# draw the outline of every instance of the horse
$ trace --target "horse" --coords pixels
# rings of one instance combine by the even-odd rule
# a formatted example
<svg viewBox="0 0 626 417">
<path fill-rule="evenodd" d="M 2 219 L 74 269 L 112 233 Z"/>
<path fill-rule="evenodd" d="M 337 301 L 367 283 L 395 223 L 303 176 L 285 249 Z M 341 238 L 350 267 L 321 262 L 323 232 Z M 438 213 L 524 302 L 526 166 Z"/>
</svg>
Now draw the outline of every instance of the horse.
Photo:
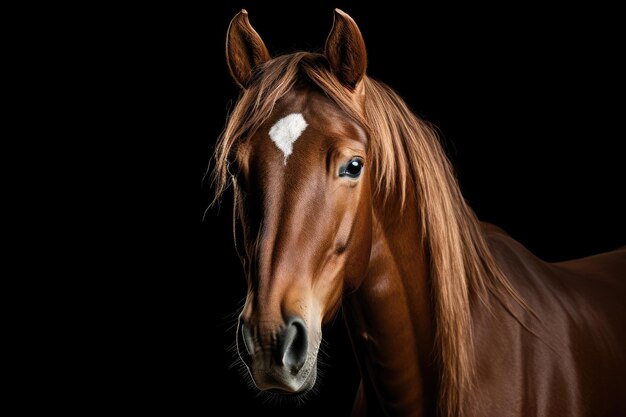
<svg viewBox="0 0 626 417">
<path fill-rule="evenodd" d="M 338 9 L 323 53 L 299 52 L 272 57 L 243 9 L 233 18 L 227 31 L 226 54 L 229 72 L 240 88 L 240 96 L 217 143 L 213 175 L 216 202 L 230 186 L 234 191 L 233 226 L 235 247 L 247 278 L 247 297 L 237 323 L 236 348 L 257 389 L 289 396 L 302 395 L 315 385 L 322 328 L 342 308 L 361 376 L 352 416 L 626 416 L 626 276 L 626 248 L 568 262 L 548 263 L 540 260 L 502 230 L 479 221 L 463 197 L 434 127 L 413 114 L 395 91 L 366 75 L 367 60 L 365 42 L 352 17 Z"/>
</svg>

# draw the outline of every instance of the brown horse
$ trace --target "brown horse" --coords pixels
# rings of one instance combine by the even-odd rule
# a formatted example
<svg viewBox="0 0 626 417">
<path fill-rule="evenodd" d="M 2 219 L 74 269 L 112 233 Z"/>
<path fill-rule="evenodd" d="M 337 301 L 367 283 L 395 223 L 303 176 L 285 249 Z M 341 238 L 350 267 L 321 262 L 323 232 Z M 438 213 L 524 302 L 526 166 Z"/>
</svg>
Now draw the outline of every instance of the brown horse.
<svg viewBox="0 0 626 417">
<path fill-rule="evenodd" d="M 232 19 L 227 37 L 227 60 L 232 75 L 243 91 L 217 147 L 215 178 L 218 197 L 231 183 L 235 192 L 234 223 L 236 245 L 248 280 L 248 292 L 237 330 L 238 352 L 258 388 L 291 395 L 308 391 L 314 384 L 322 328 L 342 306 L 362 377 L 352 415 L 421 416 L 609 416 L 626 415 L 626 249 L 568 262 L 550 264 L 540 260 L 498 228 L 480 223 L 463 199 L 449 163 L 432 128 L 409 111 L 403 100 L 388 87 L 366 76 L 366 47 L 356 23 L 339 9 L 323 54 L 301 52 L 272 58 L 243 10 Z"/>
</svg>

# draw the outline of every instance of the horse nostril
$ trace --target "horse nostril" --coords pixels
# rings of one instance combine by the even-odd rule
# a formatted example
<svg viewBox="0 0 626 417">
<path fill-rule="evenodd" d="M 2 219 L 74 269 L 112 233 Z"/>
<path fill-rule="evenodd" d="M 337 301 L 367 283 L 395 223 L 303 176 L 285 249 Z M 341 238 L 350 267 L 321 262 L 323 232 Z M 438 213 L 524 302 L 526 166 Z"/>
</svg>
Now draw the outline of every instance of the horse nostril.
<svg viewBox="0 0 626 417">
<path fill-rule="evenodd" d="M 308 337 L 305 323 L 300 317 L 292 317 L 287 322 L 285 329 L 279 334 L 278 341 L 278 345 L 276 361 L 286 367 L 290 368 L 294 372 L 298 372 L 304 365 L 306 361 L 308 346 Z"/>
<path fill-rule="evenodd" d="M 237 336 L 237 347 L 238 353 L 243 362 L 249 367 L 251 363 L 251 356 L 253 352 L 253 346 L 252 337 L 250 333 L 249 329 L 241 319 L 239 323 L 240 330 Z"/>
</svg>

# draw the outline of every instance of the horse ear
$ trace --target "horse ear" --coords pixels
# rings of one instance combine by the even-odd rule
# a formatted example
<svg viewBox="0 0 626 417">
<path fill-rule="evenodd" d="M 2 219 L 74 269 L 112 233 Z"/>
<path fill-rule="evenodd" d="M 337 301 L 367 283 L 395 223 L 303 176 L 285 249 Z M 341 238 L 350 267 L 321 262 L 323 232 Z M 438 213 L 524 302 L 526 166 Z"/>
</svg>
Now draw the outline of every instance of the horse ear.
<svg viewBox="0 0 626 417">
<path fill-rule="evenodd" d="M 367 60 L 365 42 L 357 25 L 349 15 L 339 9 L 335 9 L 333 27 L 326 41 L 325 52 L 327 58 L 330 63 L 333 72 L 343 84 L 353 90 L 365 74 Z"/>
<path fill-rule="evenodd" d="M 235 81 L 243 88 L 247 87 L 254 69 L 271 58 L 269 53 L 259 34 L 252 27 L 248 19 L 248 12 L 243 8 L 231 21 L 227 32 L 226 49 L 226 58 L 230 72 Z"/>
</svg>

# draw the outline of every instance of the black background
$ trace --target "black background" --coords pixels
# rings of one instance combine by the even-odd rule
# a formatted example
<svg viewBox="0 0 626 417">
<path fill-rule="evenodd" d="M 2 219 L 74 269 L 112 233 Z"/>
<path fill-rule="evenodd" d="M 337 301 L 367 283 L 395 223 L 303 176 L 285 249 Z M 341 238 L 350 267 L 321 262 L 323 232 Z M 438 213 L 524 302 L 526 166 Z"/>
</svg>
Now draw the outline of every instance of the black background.
<svg viewBox="0 0 626 417">
<path fill-rule="evenodd" d="M 184 283 L 176 302 L 181 305 L 179 349 L 191 356 L 180 360 L 181 382 L 186 388 L 185 401 L 209 412 L 223 406 L 231 416 L 253 411 L 276 416 L 348 415 L 358 378 L 340 317 L 325 333 L 327 358 L 318 392 L 303 405 L 275 404 L 257 396 L 235 369 L 229 369 L 235 358 L 229 348 L 234 340 L 233 320 L 245 291 L 244 278 L 232 247 L 230 197 L 225 195 L 221 209 L 206 209 L 213 194 L 204 176 L 215 143 L 238 92 L 224 61 L 224 40 L 229 21 L 240 8 L 247 8 L 251 22 L 273 54 L 302 50 L 321 51 L 332 24 L 332 8 L 339 7 L 350 14 L 359 25 L 368 47 L 369 75 L 394 87 L 416 113 L 439 127 L 446 148 L 458 174 L 463 193 L 481 219 L 499 225 L 544 260 L 557 261 L 599 253 L 625 244 L 624 160 L 622 151 L 624 110 L 623 29 L 616 10 L 572 6 L 550 9 L 537 5 L 497 7 L 432 5 L 428 2 L 418 2 L 415 13 L 386 1 L 369 6 L 344 2 L 276 5 L 268 2 L 236 1 L 206 10 L 188 10 L 176 15 L 176 25 L 169 28 L 167 19 L 162 23 L 167 35 L 162 39 L 173 51 L 174 100 L 167 104 L 182 112 L 183 136 L 174 140 L 193 146 L 191 157 L 183 165 L 197 164 L 191 179 L 200 185 L 199 208 L 193 217 L 200 224 L 198 268 L 180 282 Z"/>
</svg>

